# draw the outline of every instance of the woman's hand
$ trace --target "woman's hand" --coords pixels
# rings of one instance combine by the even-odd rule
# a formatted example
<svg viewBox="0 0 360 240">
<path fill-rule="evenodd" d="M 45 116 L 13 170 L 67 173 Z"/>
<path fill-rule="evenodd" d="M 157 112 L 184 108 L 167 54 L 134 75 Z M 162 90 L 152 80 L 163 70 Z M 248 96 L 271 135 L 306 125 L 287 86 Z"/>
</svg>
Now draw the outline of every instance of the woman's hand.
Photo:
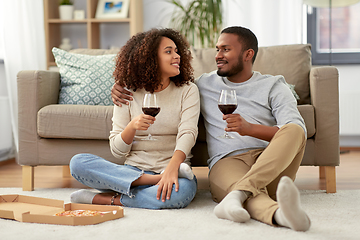
<svg viewBox="0 0 360 240">
<path fill-rule="evenodd" d="M 172 158 L 166 168 L 162 176 L 161 180 L 157 183 L 158 187 L 157 196 L 156 196 L 158 200 L 160 200 L 160 196 L 163 202 L 165 202 L 165 200 L 169 200 L 171 196 L 172 190 L 173 185 L 175 184 L 175 190 L 177 193 L 179 189 L 178 174 L 179 168 L 181 163 L 185 160 L 186 156 L 185 153 L 180 150 L 176 150 Z"/>
<path fill-rule="evenodd" d="M 138 130 L 147 130 L 151 124 L 153 124 L 156 119 L 150 115 L 140 114 L 129 122 L 129 123 L 121 134 L 121 136 L 123 140 L 126 144 L 131 144 L 135 135 L 137 129 Z"/>
<path fill-rule="evenodd" d="M 149 115 L 143 114 L 141 114 L 139 115 L 130 121 L 129 126 L 133 128 L 135 130 L 147 130 L 151 124 L 153 124 L 156 119 L 156 118 Z"/>
<path fill-rule="evenodd" d="M 169 200 L 171 196 L 172 190 L 173 185 L 175 184 L 175 189 L 176 193 L 179 189 L 178 176 L 178 168 L 169 168 L 169 164 L 164 173 L 163 172 L 161 180 L 157 183 L 158 187 L 157 196 L 156 196 L 159 201 L 161 197 L 161 202 L 165 202 L 165 200 Z"/>
<path fill-rule="evenodd" d="M 117 83 L 115 83 L 112 88 L 111 90 L 111 94 L 112 100 L 114 104 L 120 107 L 124 104 L 128 105 L 130 103 L 127 101 L 131 101 L 133 100 L 131 96 L 132 96 L 132 93 L 121 86 Z"/>
</svg>

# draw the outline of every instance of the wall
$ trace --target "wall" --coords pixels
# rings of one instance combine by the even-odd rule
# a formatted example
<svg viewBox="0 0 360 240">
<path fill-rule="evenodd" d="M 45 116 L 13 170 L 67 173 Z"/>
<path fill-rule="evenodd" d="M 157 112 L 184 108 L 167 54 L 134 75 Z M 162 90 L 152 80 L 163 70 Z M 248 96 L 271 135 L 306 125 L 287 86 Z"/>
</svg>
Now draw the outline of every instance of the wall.
<svg viewBox="0 0 360 240">
<path fill-rule="evenodd" d="M 3 59 L 0 59 L 0 87 L 1 85 L 0 90 L 0 96 L 7 96 L 7 88 L 5 76 L 5 72 Z"/>
<path fill-rule="evenodd" d="M 340 65 L 336 66 L 339 71 L 339 86 L 340 118 L 340 146 L 355 147 L 360 147 L 360 126 L 359 122 L 360 114 L 360 64 L 355 64 L 353 65 Z"/>
<path fill-rule="evenodd" d="M 161 27 L 168 27 L 174 7 L 172 4 L 167 3 L 163 1 L 143 0 L 144 10 L 144 31 L 148 30 L 152 28 Z M 187 2 L 183 0 L 182 2 Z"/>
<path fill-rule="evenodd" d="M 0 87 L 1 85 L 0 92 L 0 147 L 0 161 L 6 160 L 13 156 L 13 142 L 11 127 L 11 122 L 9 117 L 6 116 L 10 116 L 9 101 L 7 94 L 4 65 L 2 61 L 0 61 Z"/>
</svg>

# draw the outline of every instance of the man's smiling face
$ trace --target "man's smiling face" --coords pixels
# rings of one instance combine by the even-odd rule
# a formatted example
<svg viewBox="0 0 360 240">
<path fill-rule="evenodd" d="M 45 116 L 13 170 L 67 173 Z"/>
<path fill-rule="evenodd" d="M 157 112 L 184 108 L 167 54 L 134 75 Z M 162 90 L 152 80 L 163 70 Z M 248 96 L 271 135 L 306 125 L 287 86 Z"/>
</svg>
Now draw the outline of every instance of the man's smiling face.
<svg viewBox="0 0 360 240">
<path fill-rule="evenodd" d="M 216 45 L 217 53 L 215 58 L 217 65 L 218 69 L 217 74 L 224 77 L 231 77 L 237 74 L 242 71 L 244 67 L 243 64 L 243 54 L 244 52 L 242 48 L 242 44 L 240 43 L 237 34 L 224 33 L 220 35 L 220 36 Z"/>
</svg>

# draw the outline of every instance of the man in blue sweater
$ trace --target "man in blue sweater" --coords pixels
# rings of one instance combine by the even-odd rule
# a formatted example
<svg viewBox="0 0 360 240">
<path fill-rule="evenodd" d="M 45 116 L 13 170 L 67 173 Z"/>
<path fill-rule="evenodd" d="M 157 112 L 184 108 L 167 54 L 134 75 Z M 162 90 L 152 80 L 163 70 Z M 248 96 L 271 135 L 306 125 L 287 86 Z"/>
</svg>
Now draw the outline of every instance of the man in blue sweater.
<svg viewBox="0 0 360 240">
<path fill-rule="evenodd" d="M 237 222 L 245 222 L 252 218 L 271 225 L 287 227 L 297 231 L 307 231 L 310 227 L 310 220 L 300 205 L 300 197 L 299 192 L 293 182 L 303 157 L 306 141 L 306 128 L 303 120 L 297 109 L 297 102 L 285 82 L 283 76 L 276 76 L 264 75 L 252 69 L 258 49 L 257 38 L 250 30 L 242 27 L 229 27 L 222 31 L 216 46 L 217 54 L 215 58 L 218 70 L 201 76 L 196 81 L 201 97 L 201 112 L 204 117 L 209 156 L 208 164 L 210 169 L 209 176 L 210 188 L 213 199 L 219 203 L 214 210 L 215 216 Z M 216 110 L 221 89 L 235 89 L 237 96 L 238 106 L 234 113 L 225 115 Z M 119 86 L 113 86 L 112 95 L 114 103 L 119 105 L 119 101 L 123 102 L 119 97 Z M 234 139 L 218 138 L 223 134 L 224 128 Z"/>
</svg>

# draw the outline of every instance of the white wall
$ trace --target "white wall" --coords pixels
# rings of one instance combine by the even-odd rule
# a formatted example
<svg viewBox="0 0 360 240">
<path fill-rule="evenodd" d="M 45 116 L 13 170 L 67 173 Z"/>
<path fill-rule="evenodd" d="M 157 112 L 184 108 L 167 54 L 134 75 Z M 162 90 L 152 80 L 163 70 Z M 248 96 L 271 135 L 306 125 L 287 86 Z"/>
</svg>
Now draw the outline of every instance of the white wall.
<svg viewBox="0 0 360 240">
<path fill-rule="evenodd" d="M 150 0 L 143 0 L 144 14 L 144 31 L 152 29 L 150 28 L 163 27 L 169 27 L 169 23 L 171 18 L 171 14 L 174 10 L 174 6 L 171 4 L 164 2 L 166 1 L 162 1 L 156 0 L 158 1 Z M 183 0 L 182 2 L 186 2 L 187 1 Z"/>
<path fill-rule="evenodd" d="M 0 63 L 0 96 L 7 96 L 7 90 L 5 76 L 4 64 L 1 58 Z"/>
<path fill-rule="evenodd" d="M 7 90 L 6 86 L 5 75 L 4 65 L 1 61 L 0 64 L 0 161 L 10 159 L 8 158 L 14 157 L 13 152 L 13 140 L 11 128 L 11 124 L 10 117 L 6 116 L 10 116 L 9 101 L 7 94 Z"/>
<path fill-rule="evenodd" d="M 360 80 L 360 64 L 355 64 L 353 65 L 340 65 L 336 66 L 339 71 L 339 80 L 340 122 L 340 146 L 356 147 L 360 147 Z"/>
<path fill-rule="evenodd" d="M 302 11 L 301 13 L 302 4 L 302 0 L 294 0 L 290 1 L 286 0 L 274 0 L 270 1 L 266 0 L 255 0 L 251 1 L 245 0 L 223 0 L 223 7 L 224 12 L 223 17 L 223 27 L 238 25 L 249 28 L 258 36 L 259 46 L 266 46 L 288 44 L 301 43 L 302 39 L 301 28 L 302 30 Z M 144 30 L 148 30 L 155 27 L 169 27 L 169 24 L 174 7 L 173 5 L 165 2 L 166 1 L 143 0 L 144 6 Z M 187 0 L 180 1 L 186 5 Z M 256 21 L 263 18 L 265 20 Z M 255 11 L 251 11 L 251 9 L 256 9 Z M 275 31 L 279 34 L 274 34 Z M 279 6 L 275 4 L 277 2 Z"/>
</svg>

